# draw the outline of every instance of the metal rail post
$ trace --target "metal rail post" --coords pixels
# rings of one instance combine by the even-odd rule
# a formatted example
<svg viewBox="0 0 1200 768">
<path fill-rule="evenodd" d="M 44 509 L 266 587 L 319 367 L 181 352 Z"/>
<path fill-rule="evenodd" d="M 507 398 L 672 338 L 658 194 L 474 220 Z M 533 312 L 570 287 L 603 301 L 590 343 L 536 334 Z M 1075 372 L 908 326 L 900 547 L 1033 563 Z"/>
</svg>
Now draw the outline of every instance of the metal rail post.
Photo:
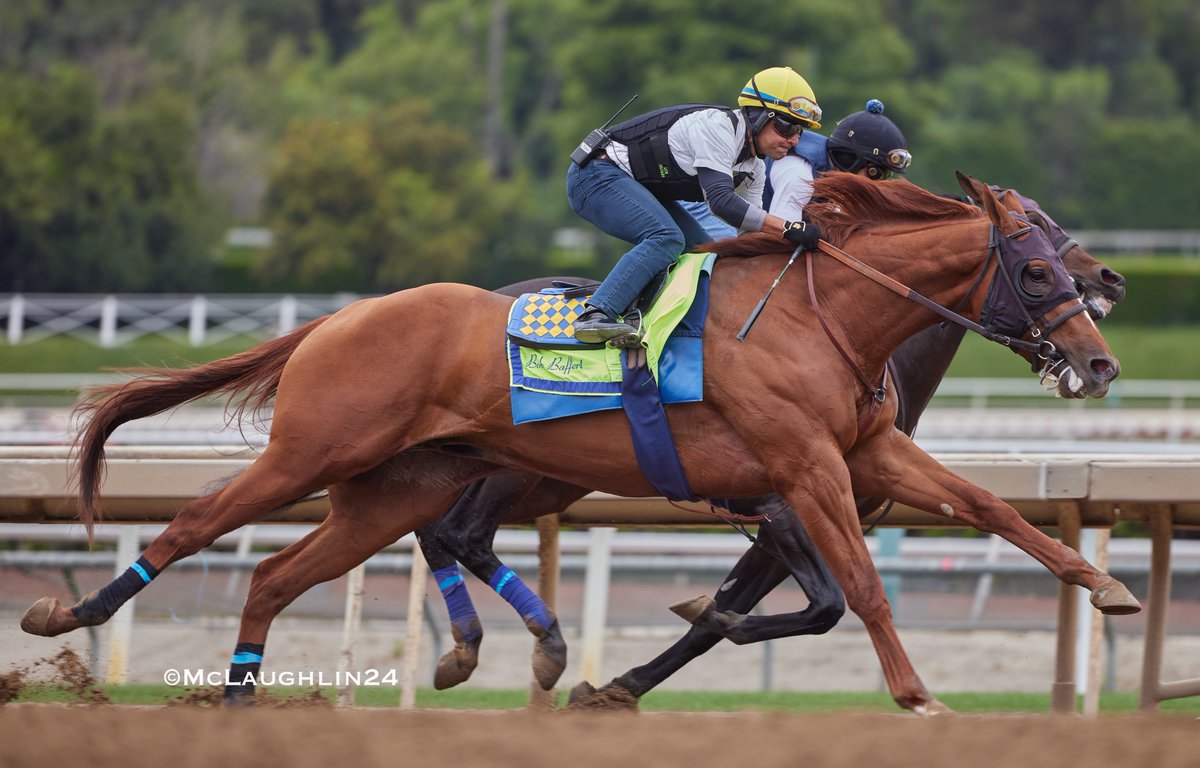
<svg viewBox="0 0 1200 768">
<path fill-rule="evenodd" d="M 609 585 L 612 541 L 616 529 L 605 527 L 596 527 L 590 529 L 584 600 L 581 675 L 584 680 L 595 683 L 600 682 L 603 650 L 603 639 L 606 619 Z"/>
<path fill-rule="evenodd" d="M 1170 564 L 1171 552 L 1172 517 L 1170 507 L 1166 505 L 1155 505 L 1148 510 L 1147 515 L 1152 544 L 1146 629 L 1145 633 L 1140 707 L 1142 711 L 1156 711 L 1160 700 L 1161 672 L 1167 608 L 1170 600 L 1171 584 Z"/>
<path fill-rule="evenodd" d="M 1051 692 L 1051 711 L 1055 713 L 1072 713 L 1076 711 L 1075 659 L 1076 642 L 1077 602 L 1074 585 L 1060 583 L 1059 598 L 1055 677 Z M 1072 502 L 1063 502 L 1057 505 L 1061 540 L 1064 545 L 1078 551 L 1080 544 L 1080 530 L 1081 526 L 1079 504 Z"/>
<path fill-rule="evenodd" d="M 343 682 L 338 688 L 336 707 L 341 708 L 354 706 L 355 698 L 355 687 L 347 682 L 348 677 L 347 673 L 354 669 L 354 647 L 361 625 L 365 575 L 365 562 L 353 568 L 348 574 L 347 597 L 344 618 L 342 643 L 338 661 L 338 669 Z"/>
<path fill-rule="evenodd" d="M 14 345 L 20 343 L 23 334 L 24 326 L 24 298 L 19 293 L 12 297 L 10 303 L 7 330 L 7 336 L 9 344 Z"/>
<path fill-rule="evenodd" d="M 1084 717 L 1095 717 L 1099 711 L 1099 700 L 1103 682 L 1103 670 L 1106 647 L 1103 636 L 1105 615 L 1093 609 L 1090 613 L 1090 623 L 1089 644 L 1085 677 L 1086 682 L 1084 694 L 1083 713 Z M 1108 565 L 1108 553 L 1111 530 L 1104 528 L 1096 530 L 1095 554 L 1092 563 L 1098 569 L 1107 573 Z"/>
<path fill-rule="evenodd" d="M 126 681 L 135 608 L 136 597 L 131 597 L 108 621 L 108 636 L 109 648 L 108 663 L 105 679 L 108 683 L 118 684 Z M 116 564 L 116 577 L 120 577 L 137 558 L 139 553 L 139 526 L 135 525 L 121 526 L 118 536 Z"/>
<path fill-rule="evenodd" d="M 415 684 L 416 669 L 419 658 L 419 645 L 422 622 L 424 597 L 428 568 L 419 544 L 414 534 L 408 609 L 406 623 L 406 632 L 401 685 L 400 709 L 413 709 L 415 704 L 416 682 Z"/>
</svg>

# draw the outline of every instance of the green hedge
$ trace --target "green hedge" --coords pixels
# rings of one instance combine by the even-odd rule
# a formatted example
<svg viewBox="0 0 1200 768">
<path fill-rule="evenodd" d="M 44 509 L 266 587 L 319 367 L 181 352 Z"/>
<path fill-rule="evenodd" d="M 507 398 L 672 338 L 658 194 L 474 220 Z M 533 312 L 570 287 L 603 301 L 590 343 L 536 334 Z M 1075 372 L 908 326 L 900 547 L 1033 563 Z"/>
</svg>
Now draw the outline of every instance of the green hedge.
<svg viewBox="0 0 1200 768">
<path fill-rule="evenodd" d="M 1127 288 L 1126 298 L 1105 322 L 1124 325 L 1159 326 L 1200 325 L 1200 258 L 1162 258 L 1104 257 L 1100 259 L 1125 276 Z"/>
</svg>

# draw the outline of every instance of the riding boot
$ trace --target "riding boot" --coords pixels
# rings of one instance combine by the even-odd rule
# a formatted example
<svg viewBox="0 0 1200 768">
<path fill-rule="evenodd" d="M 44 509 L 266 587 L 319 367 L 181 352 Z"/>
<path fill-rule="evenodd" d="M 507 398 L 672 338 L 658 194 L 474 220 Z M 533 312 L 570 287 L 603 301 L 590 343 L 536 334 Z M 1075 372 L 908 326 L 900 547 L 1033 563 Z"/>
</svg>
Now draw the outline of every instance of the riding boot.
<svg viewBox="0 0 1200 768">
<path fill-rule="evenodd" d="M 602 343 L 629 336 L 636 338 L 638 334 L 637 329 L 631 325 L 614 319 L 601 309 L 589 305 L 585 312 L 573 322 L 574 338 L 583 343 Z"/>
</svg>

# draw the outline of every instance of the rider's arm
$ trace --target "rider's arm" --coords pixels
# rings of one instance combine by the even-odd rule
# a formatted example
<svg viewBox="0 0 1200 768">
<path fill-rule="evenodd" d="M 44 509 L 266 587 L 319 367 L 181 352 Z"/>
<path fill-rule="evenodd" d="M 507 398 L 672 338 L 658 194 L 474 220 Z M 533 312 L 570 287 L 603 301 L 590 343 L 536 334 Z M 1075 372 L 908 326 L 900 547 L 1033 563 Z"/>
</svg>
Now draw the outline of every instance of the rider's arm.
<svg viewBox="0 0 1200 768">
<path fill-rule="evenodd" d="M 768 213 L 760 207 L 752 204 L 737 195 L 735 191 L 732 176 L 728 173 L 705 167 L 696 167 L 697 175 L 709 206 L 716 215 L 743 231 L 761 231 L 778 236 L 782 236 L 785 222 L 782 218 Z"/>
<path fill-rule="evenodd" d="M 800 220 L 805 207 L 811 199 L 813 188 L 813 172 L 811 164 L 807 160 L 790 153 L 782 159 L 771 163 L 770 176 L 773 193 L 770 208 L 770 212 L 788 221 Z"/>
</svg>

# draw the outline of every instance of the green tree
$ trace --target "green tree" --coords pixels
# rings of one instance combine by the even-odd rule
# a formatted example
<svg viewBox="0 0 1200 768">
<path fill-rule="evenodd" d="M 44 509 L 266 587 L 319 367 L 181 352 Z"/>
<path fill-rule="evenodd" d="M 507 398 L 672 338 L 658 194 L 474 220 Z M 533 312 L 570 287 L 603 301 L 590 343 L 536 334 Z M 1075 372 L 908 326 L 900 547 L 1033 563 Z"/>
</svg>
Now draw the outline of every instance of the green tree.
<svg viewBox="0 0 1200 768">
<path fill-rule="evenodd" d="M 265 204 L 267 221 L 276 234 L 275 244 L 259 268 L 274 284 L 314 290 L 391 291 L 439 280 L 474 282 L 493 287 L 512 276 L 525 277 L 533 268 L 533 243 L 545 242 L 536 219 L 523 213 L 524 191 L 518 182 L 494 181 L 469 133 L 435 118 L 428 104 L 409 102 L 363 118 L 298 120 L 281 142 L 279 163 L 272 175 Z"/>
<path fill-rule="evenodd" d="M 194 138 L 190 110 L 177 96 L 157 91 L 129 106 L 101 115 L 95 80 L 75 67 L 57 66 L 45 78 L 14 76 L 4 81 L 7 111 L 0 123 L 26 151 L 4 164 L 8 174 L 39 173 L 41 184 L 25 181 L 27 206 L 20 201 L 4 206 L 6 239 L 13 247 L 3 252 L 3 279 L 14 288 L 45 291 L 148 290 L 194 289 L 206 271 L 212 246 L 218 235 L 198 185 L 190 153 Z"/>
<path fill-rule="evenodd" d="M 1194 225 L 1200 218 L 1200 197 L 1195 194 L 1195 180 L 1200 173 L 1200 136 L 1193 121 L 1182 118 L 1141 124 L 1108 123 L 1088 142 L 1085 154 L 1087 161 L 1081 170 L 1080 189 L 1087 189 L 1086 204 L 1079 212 L 1078 226 L 1101 229 L 1114 227 L 1113 222 L 1123 222 L 1122 226 L 1143 229 L 1167 229 Z"/>
</svg>

